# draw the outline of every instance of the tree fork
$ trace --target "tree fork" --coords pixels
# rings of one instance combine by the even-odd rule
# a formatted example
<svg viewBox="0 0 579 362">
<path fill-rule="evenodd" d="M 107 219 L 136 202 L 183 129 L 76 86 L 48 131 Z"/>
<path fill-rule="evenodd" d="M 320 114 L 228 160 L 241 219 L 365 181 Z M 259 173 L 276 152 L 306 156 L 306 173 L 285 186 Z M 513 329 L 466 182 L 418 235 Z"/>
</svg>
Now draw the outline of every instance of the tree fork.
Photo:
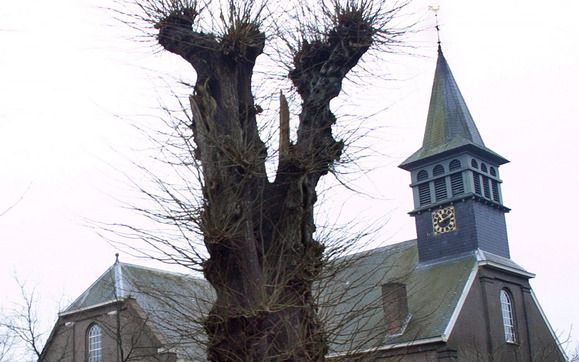
<svg viewBox="0 0 579 362">
<path fill-rule="evenodd" d="M 216 301 L 205 322 L 208 339 L 208 359 L 215 361 L 323 361 L 327 352 L 324 335 L 317 317 L 317 308 L 312 293 L 313 284 L 322 267 L 323 245 L 314 239 L 314 206 L 317 200 L 316 187 L 320 177 L 328 173 L 342 152 L 343 144 L 333 138 L 331 127 L 336 120 L 329 106 L 330 101 L 340 93 L 343 79 L 372 43 L 373 27 L 360 9 L 339 13 L 335 25 L 324 38 L 311 42 L 303 41 L 294 58 L 294 69 L 288 74 L 302 99 L 297 141 L 294 145 L 285 144 L 274 183 L 268 181 L 265 169 L 266 147 L 259 135 L 251 79 L 256 59 L 263 52 L 265 37 L 256 23 L 249 20 L 235 21 L 223 37 L 193 31 L 193 25 L 199 14 L 195 9 L 186 8 L 171 13 L 156 24 L 159 44 L 169 51 L 181 56 L 192 65 L 197 73 L 195 92 L 190 98 L 193 119 L 192 128 L 204 179 L 202 188 L 205 204 L 201 227 L 210 257 L 204 265 L 205 276 L 216 291 Z"/>
</svg>

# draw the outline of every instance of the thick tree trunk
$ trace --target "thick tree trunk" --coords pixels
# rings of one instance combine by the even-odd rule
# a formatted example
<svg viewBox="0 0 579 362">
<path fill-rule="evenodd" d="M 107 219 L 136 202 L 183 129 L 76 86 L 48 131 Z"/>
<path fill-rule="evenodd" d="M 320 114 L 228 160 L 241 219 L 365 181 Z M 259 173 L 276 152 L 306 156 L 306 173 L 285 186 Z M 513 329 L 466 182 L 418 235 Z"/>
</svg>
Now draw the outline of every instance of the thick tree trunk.
<svg viewBox="0 0 579 362">
<path fill-rule="evenodd" d="M 326 38 L 310 43 L 305 42 L 294 58 L 294 67 L 289 76 L 303 100 L 297 141 L 281 157 L 275 180 L 268 181 L 265 168 L 266 148 L 259 136 L 251 84 L 253 67 L 265 44 L 265 35 L 252 23 L 240 23 L 223 39 L 190 30 L 197 14 L 189 9 L 169 16 L 159 23 L 158 41 L 166 49 L 183 57 L 196 69 L 197 77 L 194 94 L 191 98 L 195 143 L 204 178 L 203 193 L 205 205 L 201 227 L 210 257 L 204 266 L 205 275 L 216 291 L 216 301 L 206 321 L 208 336 L 208 358 L 213 361 L 322 361 L 327 350 L 312 293 L 312 285 L 322 266 L 323 246 L 313 238 L 315 227 L 313 215 L 317 182 L 340 156 L 343 145 L 333 138 L 331 127 L 336 120 L 329 107 L 330 100 L 339 94 L 344 77 L 371 44 L 372 29 L 344 18 Z"/>
</svg>

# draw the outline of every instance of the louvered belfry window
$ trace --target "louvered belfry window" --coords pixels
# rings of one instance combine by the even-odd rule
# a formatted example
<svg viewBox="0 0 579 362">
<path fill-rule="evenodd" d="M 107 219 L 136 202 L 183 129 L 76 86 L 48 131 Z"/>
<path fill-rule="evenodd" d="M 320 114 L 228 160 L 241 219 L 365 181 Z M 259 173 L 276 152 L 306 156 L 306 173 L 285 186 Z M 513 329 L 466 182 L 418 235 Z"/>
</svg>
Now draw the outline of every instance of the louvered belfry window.
<svg viewBox="0 0 579 362">
<path fill-rule="evenodd" d="M 437 179 L 434 181 L 435 197 L 436 201 L 438 201 L 444 199 L 448 197 L 446 182 L 445 177 Z M 444 169 L 442 165 L 436 165 L 433 170 L 433 175 L 434 177 L 443 175 L 444 173 Z"/>
<path fill-rule="evenodd" d="M 450 176 L 451 187 L 451 191 L 453 196 L 459 195 L 464 193 L 464 183 L 462 173 L 455 173 Z M 462 166 L 460 160 L 455 159 L 450 162 L 449 166 L 449 170 L 452 171 L 460 170 Z"/>
<path fill-rule="evenodd" d="M 473 172 L 473 176 L 474 188 L 476 194 L 481 195 L 482 195 L 480 176 L 477 172 Z"/>
<path fill-rule="evenodd" d="M 456 170 L 461 168 L 461 164 L 460 160 L 455 159 L 450 162 L 449 167 L 450 171 Z"/>
<path fill-rule="evenodd" d="M 443 174 L 444 174 L 444 169 L 442 165 L 436 165 L 433 170 L 433 176 L 439 176 Z"/>
<path fill-rule="evenodd" d="M 428 179 L 428 172 L 425 170 L 420 170 L 417 174 L 417 181 L 422 181 Z"/>
<path fill-rule="evenodd" d="M 446 182 L 445 178 L 441 178 L 436 180 L 435 180 L 434 184 L 435 188 L 435 196 L 437 201 L 444 199 L 448 197 L 447 191 Z"/>
<path fill-rule="evenodd" d="M 484 197 L 488 199 L 491 199 L 490 185 L 489 178 L 485 176 L 482 176 L 483 182 Z"/>
<path fill-rule="evenodd" d="M 467 160 L 466 167 L 460 159 L 452 159 L 449 163 L 436 165 L 432 168 L 431 175 L 427 169 L 419 170 L 416 174 L 416 188 L 419 206 L 424 206 L 435 202 L 439 202 L 464 195 L 467 190 L 467 185 L 470 193 L 472 187 L 475 194 L 496 202 L 500 204 L 500 182 L 497 177 L 497 173 L 495 167 L 482 163 L 474 159 Z M 471 172 L 466 172 L 469 168 Z M 472 182 L 470 179 L 472 174 Z"/>
<path fill-rule="evenodd" d="M 430 187 L 429 183 L 423 183 L 418 186 L 419 200 L 420 206 L 426 205 L 432 202 L 431 201 Z M 428 179 L 428 172 L 425 170 L 420 170 L 417 174 L 417 181 L 423 181 Z"/>
<path fill-rule="evenodd" d="M 431 200 L 430 187 L 429 183 L 425 183 L 418 186 L 419 196 L 419 202 L 421 206 L 431 203 Z"/>
<path fill-rule="evenodd" d="M 432 169 L 432 174 L 426 169 L 419 170 L 416 174 L 416 188 L 419 206 L 425 206 L 434 202 L 439 202 L 460 197 L 468 191 L 482 197 L 487 200 L 501 204 L 500 183 L 496 167 L 483 162 L 480 162 L 473 158 L 467 161 L 465 166 L 460 159 L 453 159 L 448 163 L 435 165 Z"/>
<path fill-rule="evenodd" d="M 462 173 L 456 173 L 452 175 L 451 176 L 451 183 L 452 195 L 455 196 L 464 193 L 464 186 Z"/>
<path fill-rule="evenodd" d="M 497 202 L 501 204 L 501 201 L 499 189 L 499 181 L 495 179 L 493 179 L 498 177 L 497 172 L 495 168 L 491 166 L 489 169 L 490 175 L 494 177 L 491 179 L 491 181 L 492 199 Z"/>
<path fill-rule="evenodd" d="M 493 200 L 499 203 L 501 202 L 500 197 L 498 183 L 496 180 L 491 180 L 492 186 L 492 188 Z"/>
</svg>

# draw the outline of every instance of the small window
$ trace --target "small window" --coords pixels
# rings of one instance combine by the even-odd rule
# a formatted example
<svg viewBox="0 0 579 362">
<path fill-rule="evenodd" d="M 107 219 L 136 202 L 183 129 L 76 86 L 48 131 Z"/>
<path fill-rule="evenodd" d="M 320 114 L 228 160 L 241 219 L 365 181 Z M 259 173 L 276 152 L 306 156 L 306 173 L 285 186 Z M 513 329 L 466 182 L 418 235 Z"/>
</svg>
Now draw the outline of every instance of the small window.
<svg viewBox="0 0 579 362">
<path fill-rule="evenodd" d="M 505 341 L 508 343 L 516 343 L 515 322 L 514 309 L 513 307 L 512 298 L 510 294 L 506 289 L 502 289 L 500 293 L 500 299 L 502 316 L 504 329 Z"/>
<path fill-rule="evenodd" d="M 481 163 L 481 171 L 486 173 L 488 172 L 487 167 L 485 163 Z"/>
<path fill-rule="evenodd" d="M 430 185 L 429 183 L 425 183 L 418 186 L 419 196 L 419 201 L 421 206 L 431 203 Z"/>
<path fill-rule="evenodd" d="M 452 195 L 454 196 L 459 195 L 464 193 L 464 188 L 463 177 L 462 173 L 456 173 L 451 175 L 451 185 Z"/>
<path fill-rule="evenodd" d="M 102 331 L 101 327 L 97 324 L 92 324 L 88 330 L 87 337 L 87 356 L 88 362 L 103 362 L 102 353 Z"/>
<path fill-rule="evenodd" d="M 420 170 L 417 174 L 417 181 L 422 181 L 427 179 L 428 177 L 428 172 L 425 170 Z"/>
<path fill-rule="evenodd" d="M 489 178 L 485 176 L 482 176 L 483 184 L 484 197 L 488 199 L 491 199 L 491 191 L 489 182 Z"/>
<path fill-rule="evenodd" d="M 437 179 L 434 181 L 435 195 L 436 201 L 442 200 L 447 198 L 448 197 L 447 190 L 446 179 L 444 178 L 439 178 L 441 179 Z"/>
<path fill-rule="evenodd" d="M 445 174 L 444 173 L 444 169 L 442 165 L 436 165 L 433 170 L 433 176 L 437 176 Z"/>
<path fill-rule="evenodd" d="M 473 173 L 473 178 L 475 193 L 479 195 L 482 195 L 481 187 L 481 183 L 480 178 L 481 177 L 478 173 L 474 172 Z"/>
<path fill-rule="evenodd" d="M 496 177 L 497 175 L 495 168 L 491 166 L 490 168 L 490 172 L 491 176 L 492 176 Z"/>
<path fill-rule="evenodd" d="M 388 336 L 393 336 L 402 335 L 409 321 L 408 300 L 406 286 L 400 283 L 389 283 L 382 285 L 382 302 Z"/>
<path fill-rule="evenodd" d="M 493 200 L 499 203 L 501 202 L 499 193 L 499 189 L 498 182 L 495 180 L 491 180 L 492 186 L 492 188 Z"/>
<path fill-rule="evenodd" d="M 474 159 L 472 159 L 471 162 L 471 166 L 476 169 L 478 169 L 478 162 Z"/>
<path fill-rule="evenodd" d="M 461 164 L 460 160 L 456 159 L 454 160 L 452 160 L 449 165 L 449 168 L 452 172 L 452 170 L 456 170 L 461 168 Z"/>
</svg>

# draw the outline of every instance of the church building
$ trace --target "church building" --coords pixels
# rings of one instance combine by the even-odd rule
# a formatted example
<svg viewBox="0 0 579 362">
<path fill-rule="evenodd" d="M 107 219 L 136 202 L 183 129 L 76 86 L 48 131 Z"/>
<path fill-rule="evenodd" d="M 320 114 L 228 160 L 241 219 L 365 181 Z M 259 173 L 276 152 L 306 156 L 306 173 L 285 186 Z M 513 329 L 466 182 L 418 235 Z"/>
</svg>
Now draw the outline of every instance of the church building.
<svg viewBox="0 0 579 362">
<path fill-rule="evenodd" d="M 329 357 L 351 359 L 357 355 L 363 360 L 392 361 L 498 361 L 502 362 L 529 361 L 555 362 L 567 359 L 528 282 L 534 275 L 510 259 L 505 213 L 511 211 L 503 203 L 499 167 L 509 161 L 486 147 L 439 45 L 437 62 L 422 147 L 399 166 L 410 173 L 414 207 L 410 214 L 415 220 L 417 239 L 391 245 L 370 251 L 351 264 L 344 274 L 345 284 L 358 283 L 358 290 L 350 289 L 342 298 L 348 302 L 335 308 L 334 314 L 350 313 L 352 320 L 339 336 L 342 343 L 334 343 Z M 355 297 L 359 290 L 366 290 L 363 297 Z M 356 314 L 355 308 L 365 311 Z"/>
<path fill-rule="evenodd" d="M 499 169 L 508 160 L 486 147 L 440 47 L 422 147 L 399 166 L 410 173 L 414 207 L 410 214 L 415 220 L 417 238 L 349 256 L 337 261 L 343 265 L 330 280 L 319 286 L 320 317 L 326 327 L 329 344 L 327 359 L 331 361 L 432 362 L 561 362 L 567 359 L 529 284 L 533 274 L 511 260 L 505 216 L 509 209 L 503 202 Z M 211 289 L 203 279 L 122 263 L 117 261 L 60 315 L 39 361 L 85 362 L 134 361 L 202 361 L 203 357 L 202 313 L 207 311 L 213 297 Z"/>
</svg>

